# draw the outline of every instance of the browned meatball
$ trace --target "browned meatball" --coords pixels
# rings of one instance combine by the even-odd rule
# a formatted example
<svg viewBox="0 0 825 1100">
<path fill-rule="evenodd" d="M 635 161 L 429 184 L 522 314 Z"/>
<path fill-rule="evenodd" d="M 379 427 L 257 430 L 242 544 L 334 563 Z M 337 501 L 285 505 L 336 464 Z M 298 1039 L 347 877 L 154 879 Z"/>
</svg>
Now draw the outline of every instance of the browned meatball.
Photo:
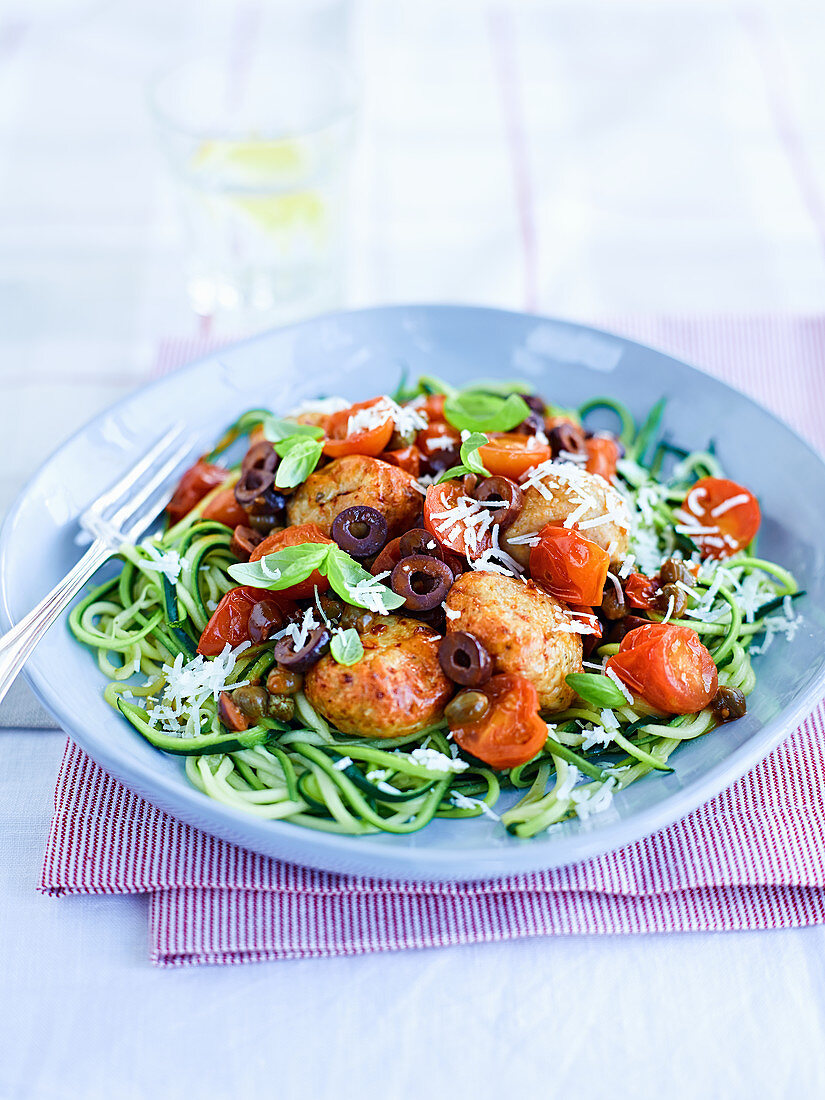
<svg viewBox="0 0 825 1100">
<path fill-rule="evenodd" d="M 494 672 L 519 674 L 532 682 L 538 691 L 541 710 L 548 712 L 561 711 L 572 703 L 576 693 L 564 682 L 568 674 L 582 671 L 582 643 L 580 634 L 569 632 L 570 617 L 560 603 L 533 583 L 493 573 L 478 571 L 461 575 L 453 585 L 446 600 L 448 632 L 465 631 L 477 636 L 493 658 Z"/>
<path fill-rule="evenodd" d="M 453 694 L 454 687 L 443 674 L 437 656 L 440 636 L 428 627 L 409 617 L 390 615 L 374 618 L 360 633 L 365 652 L 361 661 L 351 666 L 338 665 L 330 655 L 324 656 L 305 676 L 304 689 L 307 699 L 332 725 L 345 734 L 389 738 L 414 733 L 440 721 L 444 707 Z"/>
<path fill-rule="evenodd" d="M 332 523 L 339 513 L 355 505 L 365 505 L 380 511 L 387 520 L 390 538 L 395 537 L 410 527 L 423 505 L 423 497 L 416 487 L 416 480 L 406 471 L 375 458 L 359 455 L 349 455 L 337 459 L 310 475 L 289 500 L 287 506 L 288 522 L 293 525 L 312 522 L 318 525 L 325 535 L 329 536 Z"/>
</svg>

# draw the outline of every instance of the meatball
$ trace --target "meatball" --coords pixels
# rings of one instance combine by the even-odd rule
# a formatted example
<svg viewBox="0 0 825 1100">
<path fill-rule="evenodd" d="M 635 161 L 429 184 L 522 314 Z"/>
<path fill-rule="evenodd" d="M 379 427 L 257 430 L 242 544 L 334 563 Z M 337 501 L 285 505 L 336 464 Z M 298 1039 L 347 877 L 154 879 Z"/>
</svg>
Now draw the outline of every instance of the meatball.
<svg viewBox="0 0 825 1100">
<path fill-rule="evenodd" d="M 307 699 L 332 725 L 345 734 L 389 738 L 415 733 L 440 721 L 445 707 L 455 689 L 442 672 L 437 654 L 440 635 L 413 618 L 389 615 L 372 618 L 359 631 L 364 649 L 363 659 L 353 666 L 339 665 L 327 654 L 305 675 L 304 688 Z"/>
<path fill-rule="evenodd" d="M 608 552 L 613 563 L 623 560 L 627 554 L 631 520 L 627 504 L 615 488 L 598 475 L 591 474 L 570 463 L 556 463 L 540 478 L 548 497 L 534 485 L 524 486 L 524 501 L 522 511 L 511 526 L 501 536 L 501 546 L 524 567 L 528 565 L 530 546 L 513 540 L 536 532 L 549 523 L 560 524 L 575 512 L 581 534 Z M 591 527 L 586 523 L 604 516 L 603 522 Z"/>
<path fill-rule="evenodd" d="M 493 658 L 494 672 L 520 674 L 533 683 L 538 692 L 541 710 L 548 712 L 562 711 L 573 702 L 576 693 L 564 681 L 568 674 L 582 671 L 582 642 L 580 634 L 569 631 L 570 616 L 558 601 L 534 584 L 498 574 L 475 571 L 461 575 L 454 583 L 446 600 L 447 616 L 447 632 L 465 631 L 477 636 Z"/>
<path fill-rule="evenodd" d="M 340 512 L 355 505 L 365 505 L 380 511 L 387 520 L 390 538 L 394 538 L 410 527 L 421 509 L 423 500 L 414 477 L 400 468 L 375 458 L 359 455 L 349 455 L 334 460 L 308 477 L 286 504 L 289 524 L 315 523 L 329 537 L 332 523 Z"/>
</svg>

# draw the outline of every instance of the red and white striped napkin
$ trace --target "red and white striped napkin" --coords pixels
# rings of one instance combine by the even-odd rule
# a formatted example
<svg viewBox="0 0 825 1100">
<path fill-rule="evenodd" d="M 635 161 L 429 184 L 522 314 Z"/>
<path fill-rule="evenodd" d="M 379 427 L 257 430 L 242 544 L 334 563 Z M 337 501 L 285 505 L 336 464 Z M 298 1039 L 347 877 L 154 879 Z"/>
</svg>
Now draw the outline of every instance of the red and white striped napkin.
<svg viewBox="0 0 825 1100">
<path fill-rule="evenodd" d="M 380 882 L 299 868 L 250 853 L 178 822 L 127 790 L 69 742 L 58 780 L 41 886 L 48 893 L 148 893 L 151 958 L 162 967 L 336 955 L 557 934 L 719 930 L 802 926 L 825 921 L 825 707 L 821 704 L 790 738 L 746 777 L 677 824 L 634 845 L 575 866 L 486 883 L 421 884 Z M 825 373 L 825 318 L 615 320 L 608 326 L 686 357 L 753 394 L 819 446 L 825 445 L 825 421 L 821 381 Z M 162 371 L 181 356 L 182 344 L 168 343 L 158 367 Z"/>
</svg>

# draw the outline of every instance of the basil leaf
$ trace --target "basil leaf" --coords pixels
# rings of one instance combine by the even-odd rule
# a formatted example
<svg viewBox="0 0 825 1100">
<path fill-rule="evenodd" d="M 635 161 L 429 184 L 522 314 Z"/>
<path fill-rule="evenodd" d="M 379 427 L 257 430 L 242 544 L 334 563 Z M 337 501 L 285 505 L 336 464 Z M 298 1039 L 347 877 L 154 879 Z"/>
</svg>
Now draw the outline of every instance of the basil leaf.
<svg viewBox="0 0 825 1100">
<path fill-rule="evenodd" d="M 302 483 L 315 469 L 323 451 L 323 441 L 299 436 L 292 436 L 273 445 L 282 459 L 275 473 L 275 485 L 279 488 L 292 488 Z"/>
<path fill-rule="evenodd" d="M 229 567 L 228 572 L 239 584 L 268 589 L 275 591 L 286 589 L 307 579 L 315 569 L 323 570 L 330 548 L 328 544 L 304 543 L 296 546 L 286 547 L 265 556 L 256 562 L 238 563 Z"/>
<path fill-rule="evenodd" d="M 290 419 L 281 419 L 268 414 L 263 421 L 264 436 L 270 442 L 275 443 L 296 436 L 304 436 L 316 439 L 323 438 L 324 432 L 320 427 L 308 424 L 302 424 Z"/>
<path fill-rule="evenodd" d="M 507 381 L 499 380 L 483 380 L 471 384 L 466 387 L 464 392 L 478 392 L 505 395 L 513 393 L 519 394 L 528 393 L 533 393 L 535 388 L 530 382 L 522 379 L 516 379 Z"/>
<path fill-rule="evenodd" d="M 444 406 L 444 415 L 448 422 L 458 429 L 482 432 L 500 431 L 505 432 L 513 428 L 528 417 L 530 410 L 524 399 L 515 394 L 506 397 L 480 392 L 466 390 L 456 395 L 448 397 Z"/>
<path fill-rule="evenodd" d="M 490 476 L 489 471 L 484 466 L 479 454 L 479 448 L 488 442 L 488 437 L 482 433 L 471 433 L 461 446 L 460 453 L 462 464 L 445 470 L 436 480 L 436 484 L 471 473 L 475 473 L 484 477 Z"/>
<path fill-rule="evenodd" d="M 590 703 L 601 708 L 610 708 L 626 706 L 628 701 L 618 686 L 606 675 L 583 673 L 566 675 L 566 683 L 574 689 L 581 698 Z"/>
<path fill-rule="evenodd" d="M 353 627 L 345 630 L 340 630 L 333 635 L 330 646 L 330 654 L 338 664 L 349 666 L 356 664 L 363 658 L 364 649 L 357 631 Z"/>
<path fill-rule="evenodd" d="M 331 546 L 324 571 L 334 591 L 349 604 L 383 614 L 402 606 L 405 602 L 404 597 L 400 596 L 384 585 L 340 548 Z"/>
</svg>

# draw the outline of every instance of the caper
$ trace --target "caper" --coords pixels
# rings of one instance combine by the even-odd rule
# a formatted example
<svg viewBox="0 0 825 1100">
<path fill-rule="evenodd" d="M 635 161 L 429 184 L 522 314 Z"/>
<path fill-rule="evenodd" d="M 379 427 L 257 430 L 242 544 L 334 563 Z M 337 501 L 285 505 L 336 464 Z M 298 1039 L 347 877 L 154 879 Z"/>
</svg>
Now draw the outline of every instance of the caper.
<svg viewBox="0 0 825 1100">
<path fill-rule="evenodd" d="M 487 695 L 480 691 L 467 690 L 459 692 L 445 707 L 444 714 L 450 727 L 460 727 L 479 720 L 487 714 L 490 704 Z"/>
<path fill-rule="evenodd" d="M 623 619 L 628 614 L 628 610 L 623 591 L 609 580 L 603 591 L 603 597 L 601 605 L 601 611 L 605 618 L 612 621 Z"/>
<path fill-rule="evenodd" d="M 344 609 L 340 619 L 340 624 L 343 629 L 347 629 L 354 628 L 360 634 L 367 631 L 376 619 L 376 615 L 368 610 L 352 605 L 347 605 Z"/>
<path fill-rule="evenodd" d="M 255 723 L 266 714 L 269 701 L 268 691 L 263 687 L 251 685 L 246 685 L 236 688 L 232 693 L 232 700 L 246 718 Z"/>
<path fill-rule="evenodd" d="M 332 621 L 337 623 L 340 619 L 343 612 L 346 606 L 343 600 L 331 593 L 326 593 L 319 595 L 318 600 L 323 614 Z"/>
<path fill-rule="evenodd" d="M 744 695 L 739 689 L 722 686 L 718 690 L 710 705 L 713 715 L 720 724 L 735 720 L 743 716 L 746 712 L 746 699 Z"/>
<path fill-rule="evenodd" d="M 295 702 L 293 697 L 288 695 L 271 695 L 269 698 L 268 715 L 272 718 L 284 722 L 291 721 L 295 713 Z"/>
<path fill-rule="evenodd" d="M 302 689 L 303 675 L 288 669 L 275 665 L 269 673 L 267 680 L 267 690 L 273 695 L 293 695 Z"/>
<path fill-rule="evenodd" d="M 664 563 L 660 570 L 660 578 L 662 585 L 673 585 L 679 582 L 689 587 L 694 587 L 696 583 L 694 576 L 681 560 L 672 558 Z"/>
<path fill-rule="evenodd" d="M 661 591 L 656 597 L 654 603 L 655 609 L 666 614 L 670 610 L 670 618 L 681 618 L 687 608 L 687 597 L 683 589 L 675 584 L 669 583 L 664 585 Z"/>
</svg>

